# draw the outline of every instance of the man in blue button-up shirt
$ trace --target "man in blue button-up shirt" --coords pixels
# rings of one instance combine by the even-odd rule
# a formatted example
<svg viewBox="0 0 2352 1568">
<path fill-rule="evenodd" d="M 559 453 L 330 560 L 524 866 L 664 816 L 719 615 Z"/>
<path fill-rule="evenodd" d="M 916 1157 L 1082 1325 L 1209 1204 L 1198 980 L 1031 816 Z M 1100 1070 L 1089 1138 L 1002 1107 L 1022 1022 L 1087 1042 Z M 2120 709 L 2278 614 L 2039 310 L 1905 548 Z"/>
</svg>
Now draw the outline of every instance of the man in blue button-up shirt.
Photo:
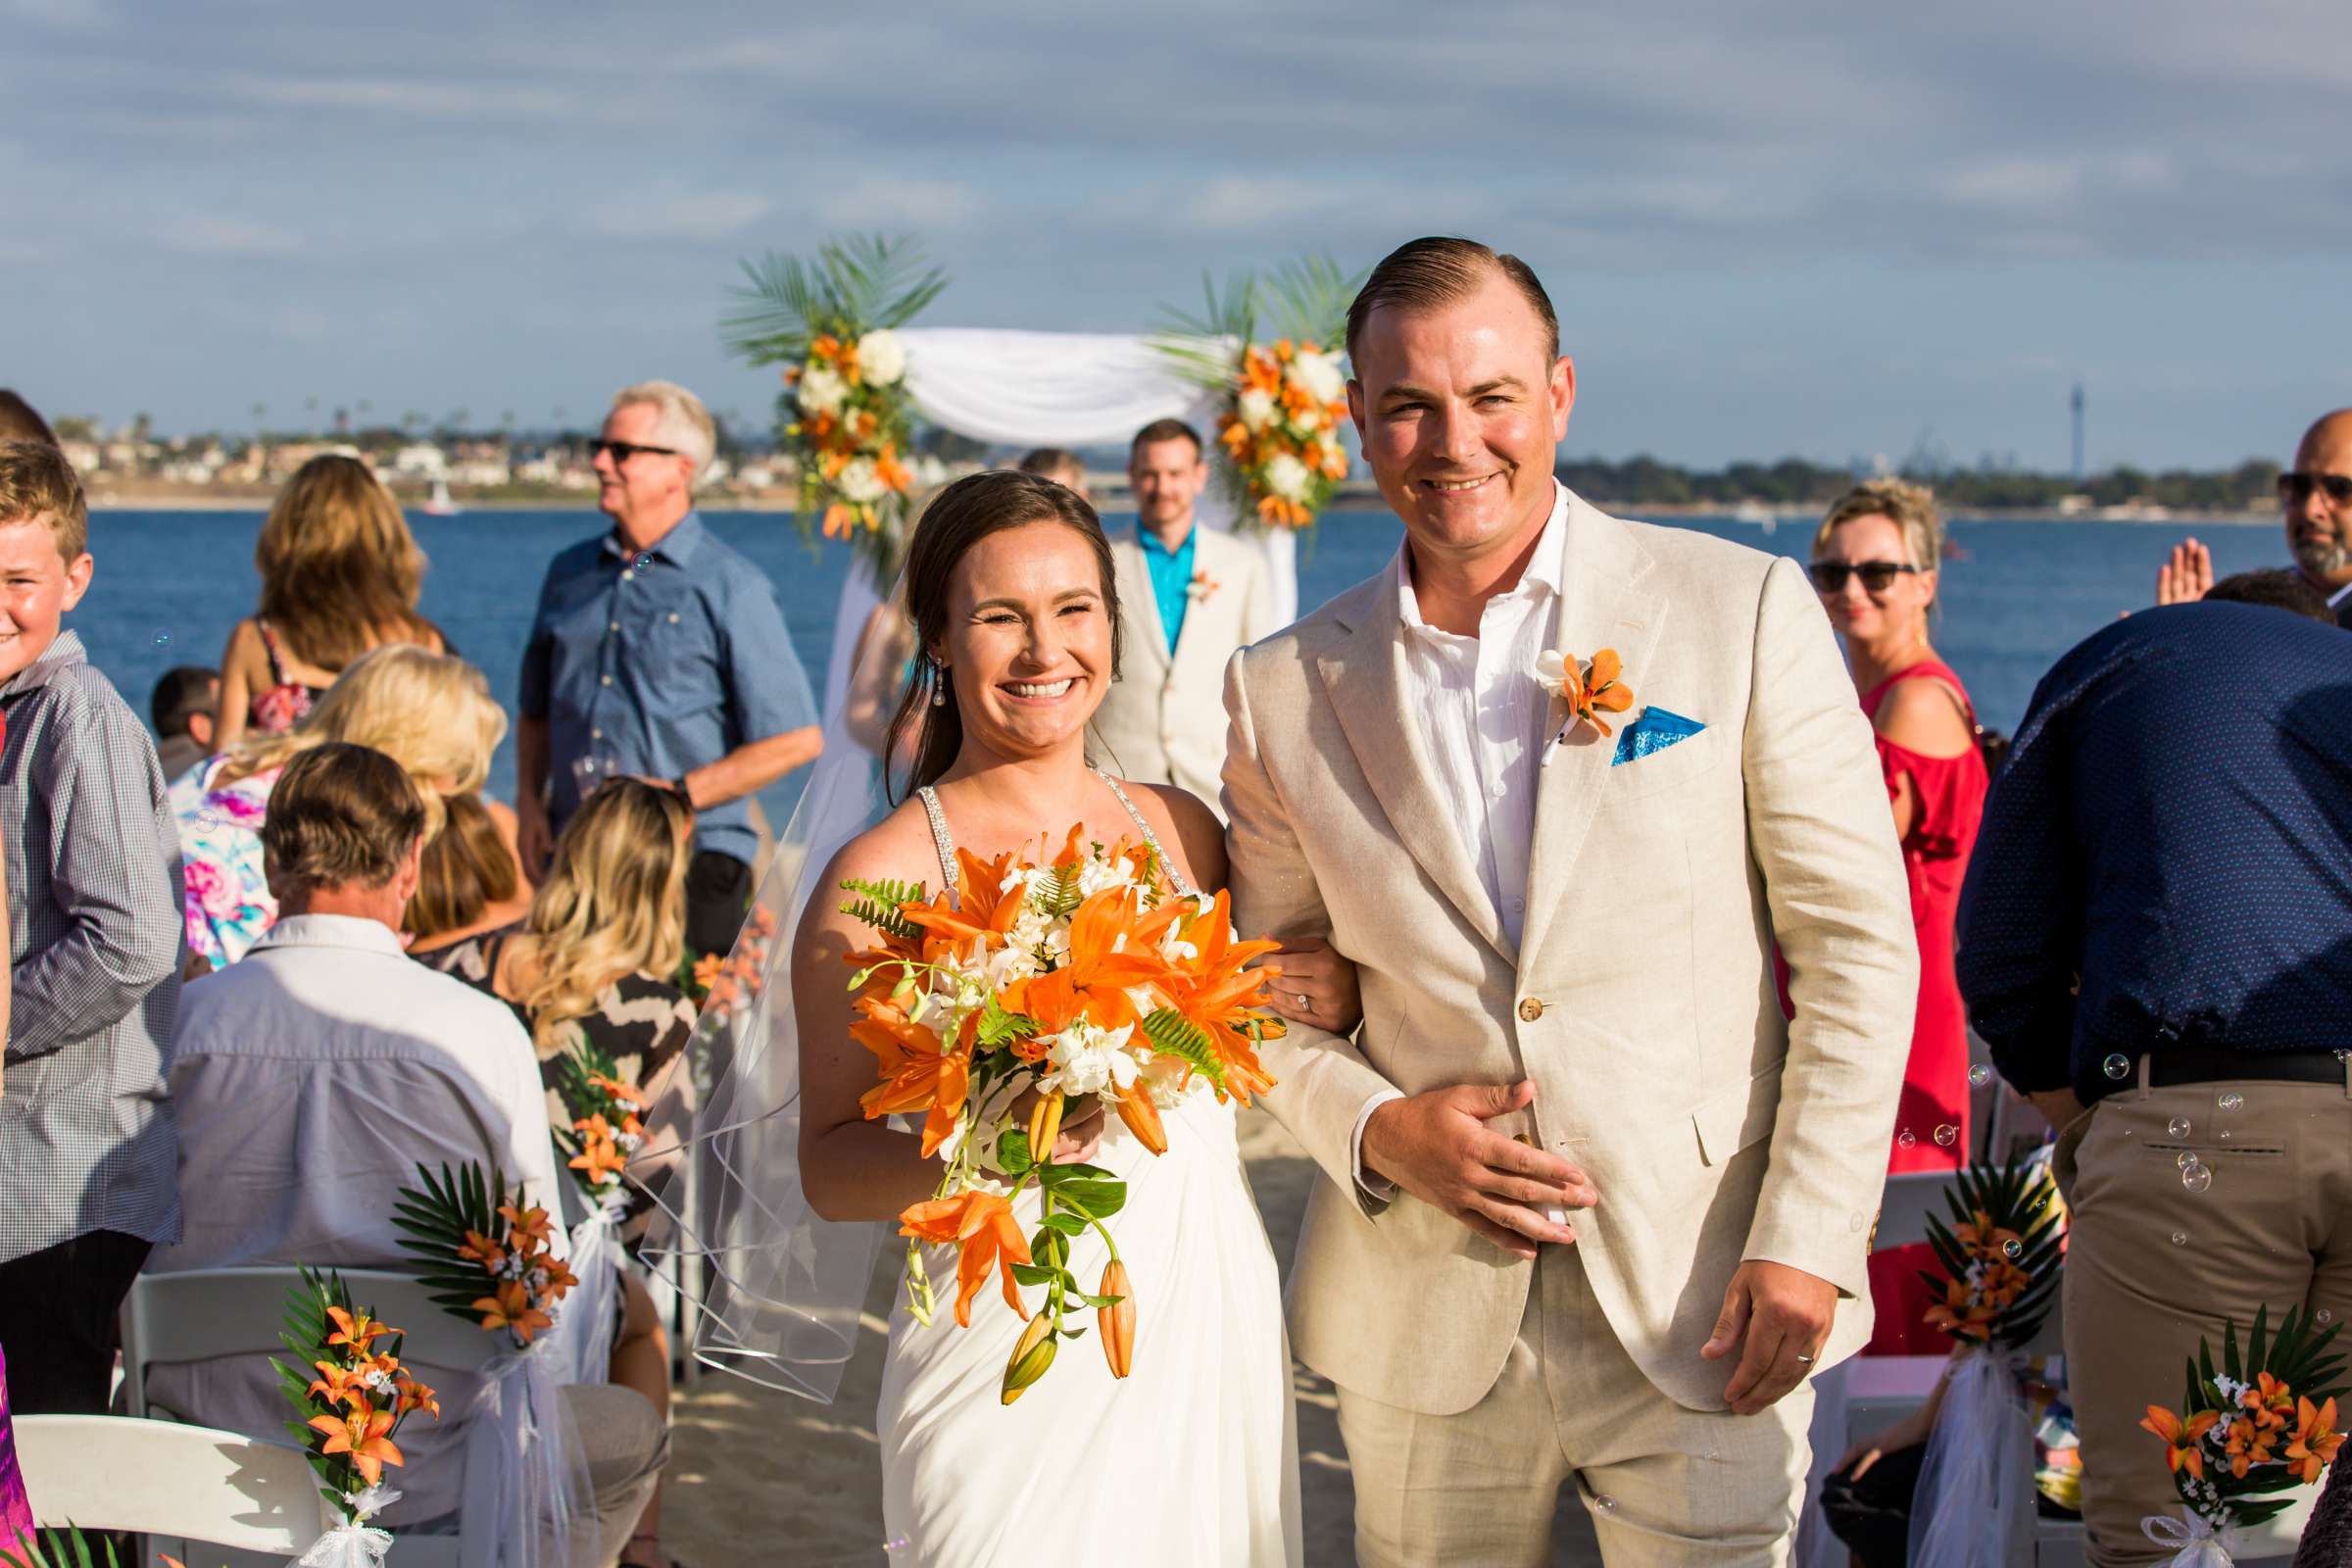
<svg viewBox="0 0 2352 1568">
<path fill-rule="evenodd" d="M 561 552 L 548 570 L 522 663 L 517 752 L 521 849 L 534 873 L 545 865 L 556 834 L 586 793 L 612 773 L 642 775 L 680 791 L 696 809 L 696 852 L 688 876 L 687 944 L 698 953 L 724 953 L 732 945 L 750 897 L 756 838 L 746 797 L 814 759 L 821 744 L 813 704 L 771 584 L 758 566 L 708 530 L 692 508 L 692 483 L 711 459 L 716 431 L 703 404 L 681 386 L 654 380 L 618 392 L 595 449 L 601 508 L 613 521 L 612 532 Z"/>
</svg>

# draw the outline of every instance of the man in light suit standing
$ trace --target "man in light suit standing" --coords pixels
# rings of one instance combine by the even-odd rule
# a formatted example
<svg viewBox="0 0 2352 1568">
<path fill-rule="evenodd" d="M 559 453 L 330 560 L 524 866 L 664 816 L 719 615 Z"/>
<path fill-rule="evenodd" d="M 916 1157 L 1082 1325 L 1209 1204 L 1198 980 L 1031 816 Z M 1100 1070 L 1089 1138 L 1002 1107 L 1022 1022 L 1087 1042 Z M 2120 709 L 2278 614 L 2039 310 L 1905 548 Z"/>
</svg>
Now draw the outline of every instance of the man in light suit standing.
<svg viewBox="0 0 2352 1568">
<path fill-rule="evenodd" d="M 1372 472 L 1406 532 L 1394 565 L 1232 662 L 1225 793 L 1237 920 L 1287 939 L 1325 936 L 1358 966 L 1365 1021 L 1353 1040 L 1304 1026 L 1266 1048 L 1270 1109 L 1321 1164 L 1289 1289 L 1295 1348 L 1334 1382 L 1356 1489 L 1358 1559 L 1369 1565 L 1545 1563 L 1559 1487 L 1576 1482 L 1609 1565 L 1784 1563 L 1807 1467 L 1808 1379 L 1868 1336 L 1865 1260 L 1908 1043 L 1917 966 L 1905 884 L 1869 733 L 1816 598 L 1796 564 L 1690 532 L 1617 521 L 1558 487 L 1551 470 L 1576 389 L 1548 299 L 1525 264 L 1466 239 L 1408 243 L 1375 269 L 1349 312 L 1350 406 Z M 1559 661 L 1581 678 L 1603 648 L 1618 656 L 1617 691 L 1571 703 Z M 1770 956 L 1776 941 L 1791 966 L 1795 1023 L 1777 1008 Z"/>
<path fill-rule="evenodd" d="M 1138 511 L 1137 526 L 1109 530 L 1126 637 L 1118 682 L 1107 692 L 1094 722 L 1103 763 L 1130 780 L 1178 785 L 1206 802 L 1216 802 L 1225 756 L 1226 720 L 1220 698 L 1225 666 L 1235 652 L 1277 629 L 1263 553 L 1241 540 L 1197 524 L 1194 507 L 1209 475 L 1200 436 L 1185 422 L 1170 417 L 1143 427 L 1131 444 L 1129 475 Z"/>
</svg>

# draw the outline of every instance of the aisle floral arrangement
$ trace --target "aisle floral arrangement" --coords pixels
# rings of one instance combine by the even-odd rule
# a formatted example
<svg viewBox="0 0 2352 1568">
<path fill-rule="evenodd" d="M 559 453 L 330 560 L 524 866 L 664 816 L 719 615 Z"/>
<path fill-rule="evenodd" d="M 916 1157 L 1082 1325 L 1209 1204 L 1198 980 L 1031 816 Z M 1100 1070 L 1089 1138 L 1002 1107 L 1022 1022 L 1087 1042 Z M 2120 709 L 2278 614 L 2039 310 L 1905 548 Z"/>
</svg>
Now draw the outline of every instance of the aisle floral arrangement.
<svg viewBox="0 0 2352 1568">
<path fill-rule="evenodd" d="M 1944 1298 L 1925 1313 L 1925 1322 L 1964 1343 L 2020 1349 L 2034 1339 L 2056 1299 L 2063 1247 L 2064 1208 L 2046 1164 L 2014 1159 L 1999 1167 L 1971 1165 L 1958 1171 L 1945 1195 L 1952 1221 L 1932 1213 L 1927 1217 L 1929 1242 L 1942 1272 L 1921 1271 L 1921 1278 Z"/>
<path fill-rule="evenodd" d="M 419 1164 L 420 1190 L 404 1188 L 396 1192 L 394 1225 L 405 1234 L 402 1246 L 417 1261 L 417 1276 L 439 1306 L 488 1332 L 505 1334 L 514 1349 L 524 1349 L 555 1322 L 559 1303 L 577 1282 L 566 1264 L 549 1253 L 552 1222 L 543 1207 L 523 1205 L 519 1191 L 511 1196 L 504 1174 L 470 1162 L 454 1172 L 445 1164 L 438 1176 Z"/>
<path fill-rule="evenodd" d="M 293 1360 L 271 1362 L 296 1418 L 287 1424 L 320 1480 L 320 1494 L 341 1517 L 343 1535 L 387 1537 L 369 1527 L 368 1520 L 400 1495 L 384 1483 L 384 1468 L 405 1463 L 395 1440 L 409 1416 L 419 1411 L 438 1420 L 441 1408 L 433 1390 L 415 1379 L 400 1361 L 403 1332 L 374 1318 L 370 1309 L 357 1305 L 340 1274 L 304 1267 L 299 1284 L 288 1291 L 280 1338 Z"/>
<path fill-rule="evenodd" d="M 1158 346 L 1175 360 L 1184 375 L 1220 398 L 1216 434 L 1220 470 L 1247 525 L 1298 531 L 1310 529 L 1350 468 L 1341 432 L 1348 421 L 1343 348 L 1347 308 L 1363 278 L 1344 275 L 1325 258 L 1293 263 L 1264 281 L 1249 273 L 1230 279 L 1221 293 L 1212 281 L 1205 285 L 1205 310 L 1200 317 L 1176 315 Z M 1271 317 L 1277 335 L 1269 342 L 1260 336 L 1261 319 Z"/>
<path fill-rule="evenodd" d="M 624 1080 L 612 1056 L 583 1036 L 556 1063 L 556 1090 L 572 1120 L 568 1129 L 555 1128 L 555 1142 L 592 1209 L 619 1200 L 623 1194 L 623 1178 L 630 1158 L 645 1145 L 645 1129 L 639 1116 L 647 1102 L 641 1088 Z"/>
<path fill-rule="evenodd" d="M 2184 1398 L 2179 1411 L 2149 1404 L 2141 1427 L 2159 1441 L 2184 1509 L 2180 1521 L 2160 1517 L 2143 1526 L 2153 1538 L 2187 1548 L 2230 1529 L 2262 1524 L 2292 1505 L 2281 1494 L 2321 1481 L 2325 1468 L 2335 1461 L 2345 1438 L 2337 1426 L 2343 1359 L 2328 1352 L 2340 1325 L 2319 1322 L 2290 1307 L 2273 1335 L 2265 1306 L 2258 1309 L 2242 1354 L 2234 1322 L 2226 1324 L 2219 1370 L 2209 1342 L 2200 1339 L 2197 1356 L 2186 1363 Z"/>
<path fill-rule="evenodd" d="M 1096 1098 L 1153 1154 L 1168 1148 L 1161 1112 L 1200 1088 L 1243 1102 L 1272 1086 L 1256 1048 L 1284 1027 L 1263 1009 L 1274 969 L 1245 967 L 1279 944 L 1233 940 L 1227 896 L 1176 895 L 1150 847 L 1084 845 L 1074 827 L 1057 855 L 982 860 L 958 851 L 958 895 L 929 898 L 922 884 L 849 882 L 847 912 L 876 930 L 878 945 L 853 955 L 857 1041 L 876 1055 L 880 1081 L 861 1101 L 866 1117 L 921 1116 L 921 1151 L 946 1162 L 933 1198 L 902 1212 L 909 1311 L 927 1325 L 935 1312 L 923 1248 L 958 1247 L 956 1321 L 968 1328 L 973 1298 L 995 1272 L 1009 1309 L 1030 1322 L 1005 1369 L 1001 1396 L 1008 1404 L 1050 1369 L 1059 1340 L 1084 1334 L 1064 1321 L 1081 1307 L 1096 1310 L 1105 1359 L 1114 1377 L 1131 1371 L 1138 1298 L 1107 1223 L 1125 1202 L 1125 1182 L 1094 1164 L 1054 1162 L 1051 1154 L 1070 1102 Z M 1093 1292 L 1069 1271 L 1070 1241 L 1092 1230 L 1102 1239 L 1109 1260 Z M 1036 1189 L 1041 1222 L 1024 1237 L 1013 1204 Z M 1034 1316 L 1020 1287 L 1045 1292 Z M 1023 1117 L 1014 1111 L 1024 1094 L 1035 1102 Z"/>
<path fill-rule="evenodd" d="M 914 416 L 905 386 L 906 353 L 897 334 L 947 286 L 945 271 L 928 268 L 904 240 L 857 236 L 820 244 L 812 260 L 775 255 L 742 265 L 750 282 L 723 325 L 730 348 L 753 364 L 784 366 L 778 419 L 783 445 L 799 472 L 798 520 L 805 534 L 848 540 L 879 578 L 896 558 L 916 482 L 911 463 Z"/>
</svg>

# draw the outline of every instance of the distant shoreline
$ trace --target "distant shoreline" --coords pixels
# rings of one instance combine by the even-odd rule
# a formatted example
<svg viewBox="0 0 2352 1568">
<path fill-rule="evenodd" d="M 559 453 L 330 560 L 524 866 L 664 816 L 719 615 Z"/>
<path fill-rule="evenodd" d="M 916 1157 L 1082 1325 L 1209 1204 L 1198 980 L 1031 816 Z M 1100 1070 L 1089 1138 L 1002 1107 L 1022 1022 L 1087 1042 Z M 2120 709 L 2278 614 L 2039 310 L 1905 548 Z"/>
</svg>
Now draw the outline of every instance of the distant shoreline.
<svg viewBox="0 0 2352 1568">
<path fill-rule="evenodd" d="M 178 488 L 94 489 L 88 498 L 91 511 L 266 512 L 275 492 L 261 486 L 226 495 L 210 486 Z M 2270 514 L 2148 510 L 2115 517 L 2095 515 L 2058 516 L 2046 508 L 1953 510 L 1951 520 L 2146 523 L 2165 522 L 2198 526 L 2278 526 L 2278 517 Z M 539 498 L 456 499 L 460 515 L 472 513 L 594 511 L 593 500 L 584 493 L 567 493 Z M 1734 517 L 1734 508 L 1711 504 L 1650 504 L 1594 499 L 1592 504 L 1613 514 L 1639 518 Z M 697 502 L 702 511 L 719 513 L 752 512 L 788 515 L 795 510 L 788 502 L 769 503 L 750 498 L 714 496 Z M 1345 497 L 1328 509 L 1330 515 L 1386 515 L 1385 508 L 1372 497 Z M 1819 513 L 1801 509 L 1773 509 L 1774 523 L 1811 525 Z"/>
</svg>

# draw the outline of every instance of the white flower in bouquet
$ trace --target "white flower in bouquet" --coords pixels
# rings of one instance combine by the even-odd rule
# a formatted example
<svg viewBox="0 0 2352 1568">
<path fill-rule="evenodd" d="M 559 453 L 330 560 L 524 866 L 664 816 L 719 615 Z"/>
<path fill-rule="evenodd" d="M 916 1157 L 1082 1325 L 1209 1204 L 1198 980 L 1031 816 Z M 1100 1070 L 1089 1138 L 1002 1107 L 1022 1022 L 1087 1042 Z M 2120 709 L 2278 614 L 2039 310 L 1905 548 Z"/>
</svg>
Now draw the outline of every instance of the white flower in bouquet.
<svg viewBox="0 0 2352 1568">
<path fill-rule="evenodd" d="M 844 500 L 855 504 L 878 501 L 886 491 L 873 461 L 859 456 L 846 464 L 834 481 L 834 487 Z"/>
<path fill-rule="evenodd" d="M 1253 431 L 1263 429 L 1274 416 L 1275 405 L 1272 395 L 1260 388 L 1249 388 L 1238 394 L 1236 410 L 1245 426 Z"/>
<path fill-rule="evenodd" d="M 864 335 L 858 344 L 858 356 L 861 378 L 869 386 L 886 387 L 896 384 L 904 377 L 906 367 L 906 351 L 897 334 L 890 329 L 880 329 Z"/>
<path fill-rule="evenodd" d="M 1262 475 L 1268 492 L 1286 501 L 1302 504 L 1308 500 L 1313 487 L 1314 472 L 1296 457 L 1288 453 L 1278 453 L 1267 462 Z"/>
<path fill-rule="evenodd" d="M 826 366 L 811 362 L 800 379 L 797 396 L 800 409 L 807 415 L 823 415 L 838 414 L 848 395 L 849 387 L 838 372 Z"/>
<path fill-rule="evenodd" d="M 1127 1046 L 1132 1026 L 1107 1031 L 1082 1018 L 1052 1037 L 1047 1058 L 1053 1064 L 1038 1080 L 1040 1094 L 1050 1094 L 1057 1090 L 1073 1097 L 1126 1089 L 1137 1077 L 1142 1066 Z"/>
<path fill-rule="evenodd" d="M 1295 354 L 1290 366 L 1291 377 L 1321 405 L 1329 405 L 1345 395 L 1346 377 L 1333 358 L 1317 350 L 1303 349 Z"/>
<path fill-rule="evenodd" d="M 1290 430 L 1300 439 L 1310 439 L 1329 425 L 1329 415 L 1321 404 L 1309 404 L 1302 408 L 1285 413 L 1285 421 Z"/>
</svg>

